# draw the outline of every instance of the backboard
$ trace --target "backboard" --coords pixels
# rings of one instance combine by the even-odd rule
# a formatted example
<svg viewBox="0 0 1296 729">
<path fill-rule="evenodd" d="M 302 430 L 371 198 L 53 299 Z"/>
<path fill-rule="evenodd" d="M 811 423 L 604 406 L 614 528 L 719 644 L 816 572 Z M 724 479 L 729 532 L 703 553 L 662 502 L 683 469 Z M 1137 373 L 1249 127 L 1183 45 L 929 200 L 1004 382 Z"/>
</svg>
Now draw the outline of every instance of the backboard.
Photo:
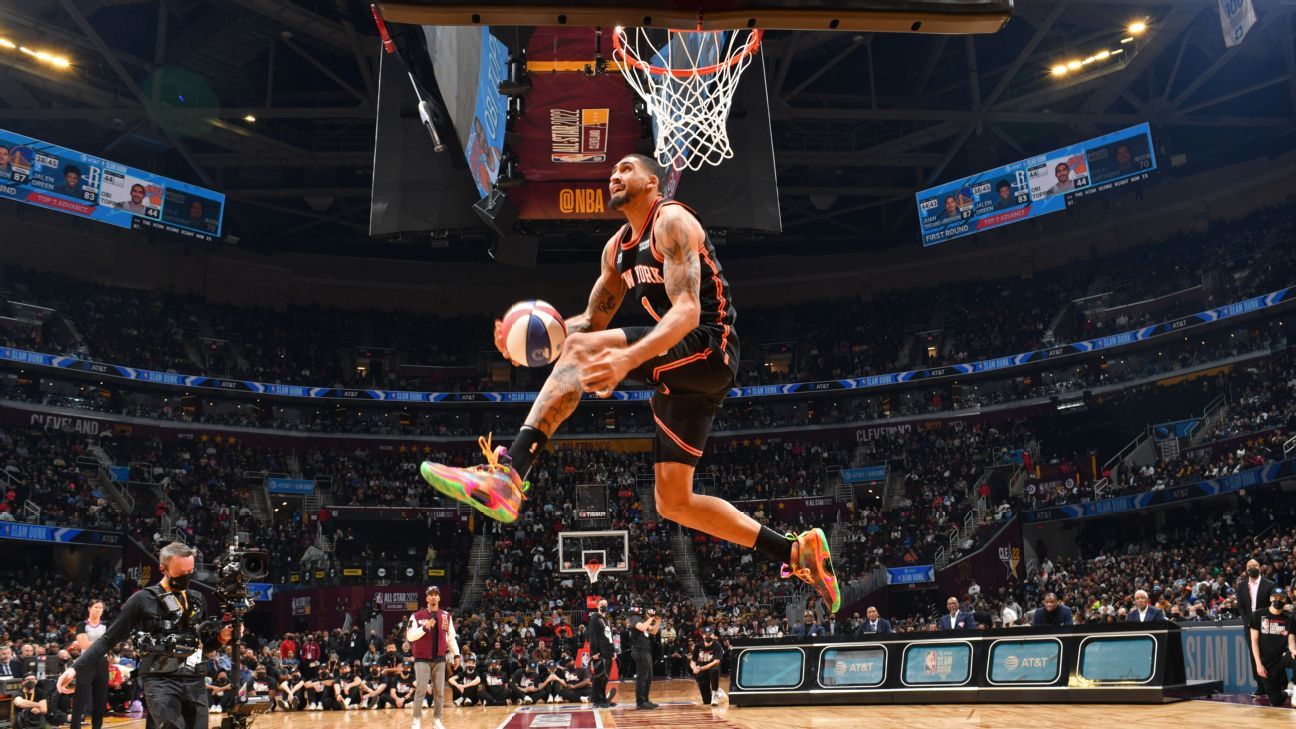
<svg viewBox="0 0 1296 729">
<path fill-rule="evenodd" d="M 470 2 L 463 0 L 381 0 L 377 3 L 385 19 L 396 22 L 427 25 L 613 26 L 641 26 L 705 30 L 728 30 L 746 28 L 880 32 L 913 32 L 947 34 L 994 33 L 1012 17 L 1013 0 L 763 0 L 624 0 L 615 3 L 604 0 L 516 0 L 494 3 Z"/>
<path fill-rule="evenodd" d="M 602 565 L 599 574 L 627 572 L 629 568 L 629 547 L 628 530 L 607 530 L 605 531 L 566 531 L 558 533 L 558 566 L 561 573 L 575 573 L 588 574 L 586 565 L 590 563 L 598 563 Z"/>
</svg>

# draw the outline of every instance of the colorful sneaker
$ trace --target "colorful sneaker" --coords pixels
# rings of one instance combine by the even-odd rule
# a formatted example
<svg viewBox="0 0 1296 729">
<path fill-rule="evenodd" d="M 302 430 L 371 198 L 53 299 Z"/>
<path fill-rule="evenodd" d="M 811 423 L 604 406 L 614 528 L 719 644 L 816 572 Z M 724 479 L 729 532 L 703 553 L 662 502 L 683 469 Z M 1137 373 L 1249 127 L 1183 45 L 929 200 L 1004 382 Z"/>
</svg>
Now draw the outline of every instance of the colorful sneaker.
<svg viewBox="0 0 1296 729">
<path fill-rule="evenodd" d="M 512 470 L 506 448 L 502 446 L 492 449 L 490 435 L 479 438 L 478 443 L 488 463 L 470 468 L 448 466 L 428 461 L 422 463 L 420 469 L 421 476 L 441 494 L 470 505 L 491 518 L 506 523 L 512 523 L 517 519 L 519 507 L 530 485 Z"/>
<path fill-rule="evenodd" d="M 783 563 L 780 576 L 785 578 L 794 576 L 812 586 L 833 614 L 838 612 L 841 606 L 841 595 L 832 565 L 828 540 L 821 528 L 814 528 L 799 535 L 787 534 L 787 538 L 795 543 L 793 559 L 795 568 Z"/>
</svg>

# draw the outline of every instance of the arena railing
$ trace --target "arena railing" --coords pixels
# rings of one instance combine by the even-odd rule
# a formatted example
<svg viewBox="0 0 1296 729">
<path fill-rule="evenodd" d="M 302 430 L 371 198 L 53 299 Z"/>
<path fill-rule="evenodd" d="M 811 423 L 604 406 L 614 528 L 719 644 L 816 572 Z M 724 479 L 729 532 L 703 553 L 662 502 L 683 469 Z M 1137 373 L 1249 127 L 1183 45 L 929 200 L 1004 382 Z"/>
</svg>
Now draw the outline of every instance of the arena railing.
<svg viewBox="0 0 1296 729">
<path fill-rule="evenodd" d="M 1150 326 L 1038 350 L 920 370 L 812 382 L 738 387 L 731 389 L 730 398 L 760 398 L 834 391 L 874 391 L 899 385 L 950 380 L 983 374 L 1013 371 L 1020 368 L 1076 358 L 1158 340 L 1239 317 L 1290 306 L 1296 299 L 1296 287 L 1289 287 Z M 0 360 L 26 366 L 79 372 L 99 378 L 136 381 L 149 384 L 297 399 L 336 399 L 407 405 L 413 403 L 451 403 L 522 404 L 535 401 L 537 392 L 483 392 L 467 393 L 410 391 L 281 384 L 141 369 L 0 346 Z M 650 399 L 654 390 L 617 390 L 610 396 L 617 401 L 640 401 Z"/>
</svg>

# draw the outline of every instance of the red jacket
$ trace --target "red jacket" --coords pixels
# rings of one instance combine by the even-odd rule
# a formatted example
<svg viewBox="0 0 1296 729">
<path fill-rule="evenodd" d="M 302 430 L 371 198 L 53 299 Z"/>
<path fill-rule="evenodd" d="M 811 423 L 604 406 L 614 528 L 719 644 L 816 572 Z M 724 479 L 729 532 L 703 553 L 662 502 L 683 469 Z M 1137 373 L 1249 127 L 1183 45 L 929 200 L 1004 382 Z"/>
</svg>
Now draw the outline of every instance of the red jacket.
<svg viewBox="0 0 1296 729">
<path fill-rule="evenodd" d="M 426 630 L 423 637 L 416 641 L 412 641 L 412 652 L 415 659 L 420 660 L 434 660 L 458 653 L 457 642 L 450 613 L 444 610 L 433 612 L 424 608 L 415 613 L 415 620 L 421 623 L 426 620 L 433 619 L 437 621 L 434 630 Z"/>
</svg>

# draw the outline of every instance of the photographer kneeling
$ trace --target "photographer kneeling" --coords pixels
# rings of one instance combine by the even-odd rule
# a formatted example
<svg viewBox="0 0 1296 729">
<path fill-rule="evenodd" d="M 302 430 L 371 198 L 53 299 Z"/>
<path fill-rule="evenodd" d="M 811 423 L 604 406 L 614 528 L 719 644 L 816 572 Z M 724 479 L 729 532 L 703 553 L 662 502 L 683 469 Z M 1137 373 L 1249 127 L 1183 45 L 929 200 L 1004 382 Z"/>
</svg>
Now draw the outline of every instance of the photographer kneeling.
<svg viewBox="0 0 1296 729">
<path fill-rule="evenodd" d="M 35 675 L 28 674 L 23 681 L 20 694 L 14 697 L 13 701 L 14 715 L 13 719 L 16 729 L 39 729 L 45 724 L 48 714 L 48 702 L 45 693 L 45 687 L 40 684 Z"/>
<path fill-rule="evenodd" d="M 141 678 L 148 711 L 156 729 L 205 729 L 208 725 L 208 695 L 204 680 L 204 654 L 230 641 L 233 627 L 226 626 L 217 632 L 207 612 L 206 602 L 201 594 L 188 588 L 195 567 L 194 550 L 176 541 L 160 551 L 159 561 L 163 577 L 160 583 L 136 592 L 124 604 L 119 615 L 107 629 L 58 679 L 58 692 L 71 694 L 70 682 L 84 672 L 87 681 L 113 645 L 132 637 L 142 658 L 137 673 Z"/>
</svg>

